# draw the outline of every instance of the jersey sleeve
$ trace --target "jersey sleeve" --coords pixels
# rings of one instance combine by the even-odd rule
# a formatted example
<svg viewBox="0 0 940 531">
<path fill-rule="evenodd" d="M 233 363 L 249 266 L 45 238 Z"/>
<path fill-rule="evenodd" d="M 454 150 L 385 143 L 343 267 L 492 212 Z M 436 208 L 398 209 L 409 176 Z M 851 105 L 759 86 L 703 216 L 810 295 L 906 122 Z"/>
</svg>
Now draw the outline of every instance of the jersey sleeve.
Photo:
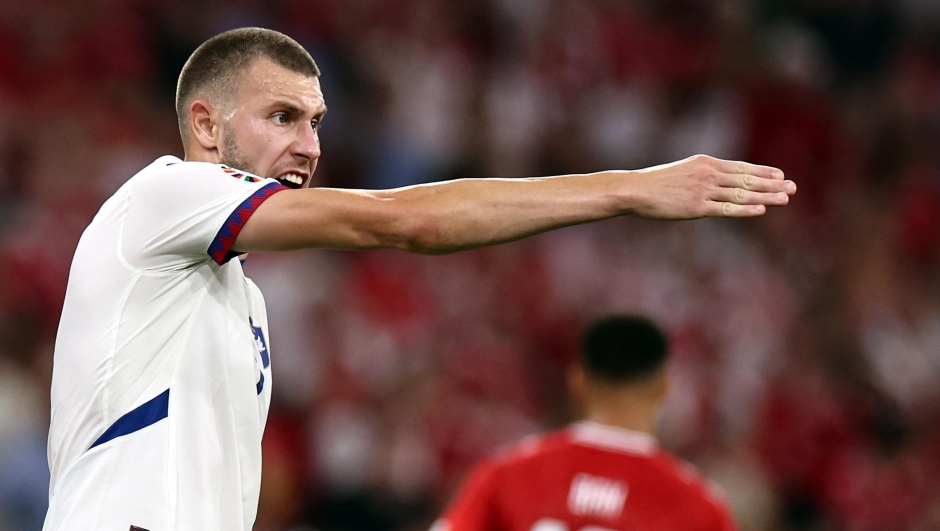
<svg viewBox="0 0 940 531">
<path fill-rule="evenodd" d="M 737 531 L 737 526 L 726 496 L 723 490 L 716 484 L 709 482 L 705 489 L 706 500 L 713 510 L 712 524 L 709 528 L 709 531 Z"/>
<path fill-rule="evenodd" d="M 737 531 L 737 525 L 729 507 L 726 504 L 718 505 L 718 509 L 716 531 Z"/>
<path fill-rule="evenodd" d="M 484 460 L 472 471 L 454 499 L 445 511 L 442 517 L 435 524 L 433 531 L 500 531 L 502 527 L 499 520 L 496 508 L 497 504 L 496 496 L 498 491 L 497 478 L 497 468 L 491 460 Z"/>
<path fill-rule="evenodd" d="M 143 269 L 170 270 L 188 267 L 209 260 L 221 265 L 237 255 L 231 250 L 241 229 L 253 213 L 267 198 L 287 188 L 273 180 L 256 177 L 219 165 L 206 163 L 180 162 L 141 177 L 129 193 L 126 217 L 121 247 L 124 257 L 132 266 Z"/>
</svg>

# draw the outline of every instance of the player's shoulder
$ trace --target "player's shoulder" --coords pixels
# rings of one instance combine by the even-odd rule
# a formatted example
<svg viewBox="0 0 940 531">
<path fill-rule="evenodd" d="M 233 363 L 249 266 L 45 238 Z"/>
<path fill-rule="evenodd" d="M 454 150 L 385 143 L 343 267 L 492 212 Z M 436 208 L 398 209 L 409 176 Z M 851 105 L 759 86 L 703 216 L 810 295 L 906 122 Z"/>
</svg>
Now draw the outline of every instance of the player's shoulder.
<svg viewBox="0 0 940 531">
<path fill-rule="evenodd" d="M 695 497 L 699 498 L 705 503 L 714 507 L 719 510 L 725 510 L 728 505 L 727 497 L 723 489 L 716 483 L 707 477 L 693 464 L 677 456 L 662 450 L 654 458 L 657 464 Z"/>
<path fill-rule="evenodd" d="M 193 177 L 205 177 L 239 181 L 250 183 L 265 181 L 266 179 L 242 170 L 233 168 L 223 164 L 195 161 L 185 161 L 171 155 L 166 155 L 158 158 L 135 175 L 131 180 L 138 181 L 148 181 L 157 183 L 171 181 L 179 179 L 189 179 Z M 191 180 L 190 184 L 196 184 L 196 180 Z"/>
<path fill-rule="evenodd" d="M 510 468 L 552 458 L 570 446 L 570 438 L 567 428 L 528 436 L 514 444 L 499 449 L 489 458 L 495 468 Z"/>
</svg>

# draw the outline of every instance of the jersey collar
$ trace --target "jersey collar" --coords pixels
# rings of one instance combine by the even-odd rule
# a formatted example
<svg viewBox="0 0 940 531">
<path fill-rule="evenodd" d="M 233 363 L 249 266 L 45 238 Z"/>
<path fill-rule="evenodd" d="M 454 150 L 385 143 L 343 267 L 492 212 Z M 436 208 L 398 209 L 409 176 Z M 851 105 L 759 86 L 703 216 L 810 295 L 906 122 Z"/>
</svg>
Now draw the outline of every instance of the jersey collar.
<svg viewBox="0 0 940 531">
<path fill-rule="evenodd" d="M 572 424 L 570 430 L 571 436 L 574 441 L 585 445 L 617 450 L 625 452 L 646 455 L 651 455 L 659 448 L 655 438 L 650 434 L 607 425 L 589 421 L 581 421 Z"/>
</svg>

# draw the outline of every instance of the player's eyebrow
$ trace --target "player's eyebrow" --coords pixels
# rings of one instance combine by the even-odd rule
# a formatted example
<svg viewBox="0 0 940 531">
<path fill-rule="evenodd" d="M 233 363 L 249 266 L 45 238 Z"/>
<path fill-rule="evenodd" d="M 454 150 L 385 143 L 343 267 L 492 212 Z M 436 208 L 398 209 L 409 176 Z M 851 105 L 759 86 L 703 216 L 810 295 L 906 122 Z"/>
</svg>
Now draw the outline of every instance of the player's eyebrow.
<svg viewBox="0 0 940 531">
<path fill-rule="evenodd" d="M 295 115 L 298 114 L 302 114 L 303 110 L 298 106 L 294 104 L 287 101 L 282 100 L 278 100 L 269 105 L 269 108 L 274 109 L 281 111 L 285 111 L 289 114 Z"/>
<path fill-rule="evenodd" d="M 293 103 L 283 100 L 279 100 L 272 103 L 268 108 L 275 109 L 280 109 L 294 116 L 304 114 L 305 110 Z M 314 117 L 319 119 L 323 117 L 328 110 L 325 104 L 320 107 L 319 111 L 314 114 Z"/>
</svg>

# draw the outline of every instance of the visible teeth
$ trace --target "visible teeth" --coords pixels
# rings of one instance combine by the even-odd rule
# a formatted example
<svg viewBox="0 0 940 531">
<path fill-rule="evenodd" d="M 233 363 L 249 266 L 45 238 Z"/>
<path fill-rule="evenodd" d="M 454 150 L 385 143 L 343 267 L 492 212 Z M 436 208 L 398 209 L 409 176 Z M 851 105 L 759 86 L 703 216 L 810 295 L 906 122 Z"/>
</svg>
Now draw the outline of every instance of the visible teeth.
<svg viewBox="0 0 940 531">
<path fill-rule="evenodd" d="M 297 174 L 289 173 L 284 175 L 284 179 L 291 183 L 299 185 L 303 183 L 303 177 Z"/>
</svg>

